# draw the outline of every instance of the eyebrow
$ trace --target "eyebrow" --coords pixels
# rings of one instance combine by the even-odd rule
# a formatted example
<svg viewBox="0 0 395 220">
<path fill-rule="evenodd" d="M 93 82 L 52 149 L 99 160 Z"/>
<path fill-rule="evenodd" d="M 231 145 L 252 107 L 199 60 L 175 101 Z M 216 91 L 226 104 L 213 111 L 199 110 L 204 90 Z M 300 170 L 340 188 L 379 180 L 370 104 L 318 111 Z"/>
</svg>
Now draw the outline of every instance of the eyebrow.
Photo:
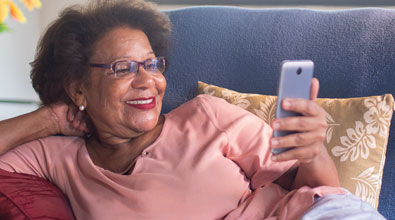
<svg viewBox="0 0 395 220">
<path fill-rule="evenodd" d="M 114 61 L 111 62 L 114 62 L 118 60 L 128 59 L 131 57 L 129 56 L 120 56 L 122 57 L 118 57 L 112 60 Z M 152 51 L 149 52 L 145 55 L 151 55 L 155 53 Z"/>
</svg>

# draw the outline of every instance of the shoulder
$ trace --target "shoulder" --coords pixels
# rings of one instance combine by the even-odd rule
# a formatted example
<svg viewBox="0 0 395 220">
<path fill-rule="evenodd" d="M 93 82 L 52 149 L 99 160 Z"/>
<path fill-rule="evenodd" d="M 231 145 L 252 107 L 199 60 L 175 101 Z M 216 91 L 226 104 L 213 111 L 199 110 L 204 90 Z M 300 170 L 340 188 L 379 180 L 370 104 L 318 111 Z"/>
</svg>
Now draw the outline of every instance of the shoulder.
<svg viewBox="0 0 395 220">
<path fill-rule="evenodd" d="M 78 151 L 78 149 L 85 145 L 85 140 L 79 137 L 67 136 L 51 136 L 42 138 L 26 143 L 15 148 L 12 150 L 21 154 L 28 154 L 41 155 L 54 156 Z"/>
<path fill-rule="evenodd" d="M 85 143 L 84 139 L 80 137 L 72 136 L 50 136 L 44 138 L 38 139 L 38 141 L 44 144 L 54 146 L 54 145 L 58 145 L 60 147 L 74 146 L 78 146 L 84 143 Z"/>
<path fill-rule="evenodd" d="M 192 116 L 207 117 L 211 118 L 215 116 L 215 112 L 221 112 L 221 109 L 225 109 L 228 107 L 232 108 L 231 104 L 220 98 L 208 95 L 199 95 L 194 98 L 184 103 L 175 109 L 168 113 L 168 117 L 175 118 L 173 117 L 178 117 L 191 119 Z"/>
<path fill-rule="evenodd" d="M 194 118 L 201 121 L 207 119 L 211 121 L 215 126 L 221 130 L 227 130 L 230 124 L 235 124 L 241 123 L 246 125 L 251 124 L 261 125 L 265 124 L 264 121 L 257 116 L 238 106 L 229 103 L 223 99 L 216 97 L 208 95 L 199 95 L 191 100 L 185 103 L 176 109 L 169 113 L 173 117 L 180 117 L 185 120 L 186 119 L 190 120 Z"/>
<path fill-rule="evenodd" d="M 203 94 L 195 97 L 196 102 L 198 102 L 200 106 L 208 111 L 214 111 L 227 112 L 235 114 L 240 113 L 250 113 L 240 107 L 236 106 L 237 105 L 232 104 L 221 98 L 209 95 Z"/>
<path fill-rule="evenodd" d="M 216 111 L 223 109 L 223 110 L 228 109 L 231 111 L 245 111 L 239 107 L 233 105 L 224 100 L 224 99 L 204 94 L 201 94 L 179 106 L 179 107 L 170 112 L 170 113 L 175 112 L 177 113 L 187 111 L 187 112 L 204 110 L 205 111 L 213 111 L 218 110 Z"/>
<path fill-rule="evenodd" d="M 244 109 L 236 105 L 232 104 L 221 98 L 216 97 L 208 95 L 200 95 L 195 98 L 196 100 L 203 109 L 209 114 L 210 118 L 218 118 L 222 120 L 237 120 L 241 118 L 250 118 L 255 121 L 255 120 L 262 121 L 259 117 Z"/>
<path fill-rule="evenodd" d="M 26 143 L 11 150 L 0 156 L 0 168 L 11 172 L 24 173 L 38 176 L 53 181 L 52 176 L 56 170 L 64 169 L 64 161 L 75 160 L 75 159 L 80 149 L 86 145 L 84 139 L 77 137 L 51 136 Z"/>
<path fill-rule="evenodd" d="M 197 95 L 194 99 L 198 101 L 199 102 L 209 103 L 224 104 L 230 104 L 224 100 L 224 99 L 210 95 L 204 94 L 199 94 L 201 95 Z"/>
<path fill-rule="evenodd" d="M 30 142 L 26 144 L 27 146 L 37 144 L 37 143 L 45 147 L 46 148 L 59 148 L 57 149 L 75 147 L 80 146 L 80 145 L 85 143 L 84 139 L 80 137 L 72 136 L 49 136 L 47 137 L 38 139 L 35 141 Z"/>
</svg>

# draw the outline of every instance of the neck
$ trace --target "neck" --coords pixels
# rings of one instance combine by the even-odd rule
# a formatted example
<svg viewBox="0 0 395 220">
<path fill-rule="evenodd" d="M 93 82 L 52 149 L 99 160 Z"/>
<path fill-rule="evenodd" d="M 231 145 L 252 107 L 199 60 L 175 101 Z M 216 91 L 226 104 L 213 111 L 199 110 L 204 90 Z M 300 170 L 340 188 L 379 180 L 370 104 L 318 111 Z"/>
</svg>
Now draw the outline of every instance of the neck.
<svg viewBox="0 0 395 220">
<path fill-rule="evenodd" d="M 164 116 L 160 116 L 159 120 L 155 128 L 147 132 L 144 132 L 137 136 L 126 140 L 123 142 L 115 144 L 110 143 L 102 139 L 96 135 L 94 135 L 88 139 L 87 144 L 87 149 L 90 156 L 94 164 L 112 172 L 119 173 L 130 167 L 130 166 L 142 152 L 142 151 L 153 143 L 157 139 L 161 132 L 164 122 Z"/>
</svg>

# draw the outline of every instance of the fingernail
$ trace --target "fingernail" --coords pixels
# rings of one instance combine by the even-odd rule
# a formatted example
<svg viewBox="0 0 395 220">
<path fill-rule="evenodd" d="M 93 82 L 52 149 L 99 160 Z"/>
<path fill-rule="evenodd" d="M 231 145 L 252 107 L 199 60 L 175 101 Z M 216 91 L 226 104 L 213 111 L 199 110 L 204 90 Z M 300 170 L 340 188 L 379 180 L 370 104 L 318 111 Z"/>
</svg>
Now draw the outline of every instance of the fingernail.
<svg viewBox="0 0 395 220">
<path fill-rule="evenodd" d="M 279 143 L 279 141 L 274 139 L 271 140 L 271 145 L 274 146 L 278 145 Z"/>
<path fill-rule="evenodd" d="M 283 107 L 287 108 L 290 107 L 291 103 L 287 100 L 284 100 L 283 103 Z"/>
<path fill-rule="evenodd" d="M 274 130 L 275 130 L 279 129 L 280 125 L 279 127 L 279 123 L 273 123 L 272 126 Z"/>
<path fill-rule="evenodd" d="M 272 159 L 273 161 L 277 161 L 279 159 L 275 156 L 273 156 Z"/>
</svg>

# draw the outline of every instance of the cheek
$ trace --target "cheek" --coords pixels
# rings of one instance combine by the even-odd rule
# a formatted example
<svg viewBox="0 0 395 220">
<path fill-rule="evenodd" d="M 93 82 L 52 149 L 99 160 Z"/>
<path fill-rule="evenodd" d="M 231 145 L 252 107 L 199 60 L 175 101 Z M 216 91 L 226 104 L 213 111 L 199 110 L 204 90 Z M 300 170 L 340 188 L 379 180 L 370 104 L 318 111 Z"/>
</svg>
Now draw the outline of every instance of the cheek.
<svg viewBox="0 0 395 220">
<path fill-rule="evenodd" d="M 93 90 L 93 93 L 91 93 L 91 98 L 95 99 L 95 105 L 100 108 L 108 110 L 109 109 L 113 110 L 117 108 L 119 108 L 121 98 L 125 91 L 127 91 L 129 84 L 124 82 L 111 82 L 107 81 L 103 81 L 98 84 L 97 85 L 96 89 Z"/>
<path fill-rule="evenodd" d="M 162 75 L 161 76 L 156 78 L 156 86 L 159 92 L 162 96 L 163 97 L 167 84 L 166 78 Z"/>
</svg>

